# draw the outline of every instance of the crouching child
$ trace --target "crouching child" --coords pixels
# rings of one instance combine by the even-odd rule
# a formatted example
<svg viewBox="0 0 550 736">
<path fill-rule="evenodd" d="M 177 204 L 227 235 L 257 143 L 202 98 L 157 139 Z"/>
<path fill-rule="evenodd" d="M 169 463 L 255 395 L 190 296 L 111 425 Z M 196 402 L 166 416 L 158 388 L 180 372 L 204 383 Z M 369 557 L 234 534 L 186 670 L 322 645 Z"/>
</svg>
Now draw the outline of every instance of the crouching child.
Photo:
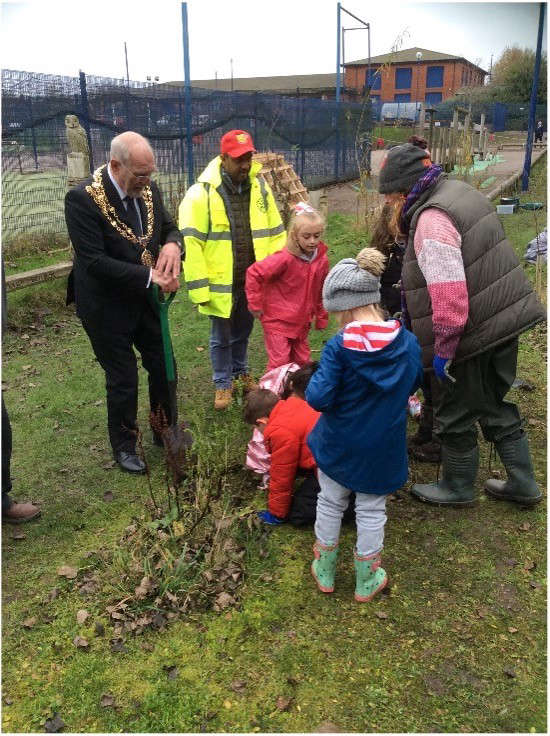
<svg viewBox="0 0 550 736">
<path fill-rule="evenodd" d="M 271 459 L 268 493 L 268 508 L 257 513 L 259 517 L 264 523 L 275 525 L 280 524 L 287 520 L 291 507 L 296 476 L 300 471 L 315 471 L 315 461 L 306 443 L 307 436 L 317 422 L 320 413 L 310 407 L 303 398 L 293 394 L 282 400 L 274 393 L 267 389 L 257 389 L 249 393 L 245 407 L 244 418 L 247 423 L 256 427 L 263 433 L 264 443 Z"/>
</svg>

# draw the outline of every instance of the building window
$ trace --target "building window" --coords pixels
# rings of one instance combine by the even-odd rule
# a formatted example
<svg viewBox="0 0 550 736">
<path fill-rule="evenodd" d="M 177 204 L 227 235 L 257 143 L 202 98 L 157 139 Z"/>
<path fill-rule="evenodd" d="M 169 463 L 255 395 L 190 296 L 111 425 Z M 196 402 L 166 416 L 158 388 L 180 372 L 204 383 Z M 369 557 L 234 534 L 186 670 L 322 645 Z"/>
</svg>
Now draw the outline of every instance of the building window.
<svg viewBox="0 0 550 736">
<path fill-rule="evenodd" d="M 443 86 L 444 66 L 433 66 L 427 68 L 426 88 L 442 88 Z"/>
<path fill-rule="evenodd" d="M 371 69 L 369 70 L 367 69 L 365 78 L 366 82 L 365 81 L 366 86 L 372 90 L 381 90 L 381 77 L 379 69 Z"/>
<path fill-rule="evenodd" d="M 403 93 L 399 94 L 395 94 L 394 97 L 394 102 L 409 102 L 411 101 L 411 97 L 410 93 Z"/>
<path fill-rule="evenodd" d="M 426 93 L 425 100 L 426 104 L 433 105 L 440 103 L 442 100 L 442 93 L 440 92 L 428 92 L 430 93 Z"/>
<path fill-rule="evenodd" d="M 395 89 L 411 89 L 412 73 L 412 68 L 396 68 L 395 73 Z"/>
</svg>

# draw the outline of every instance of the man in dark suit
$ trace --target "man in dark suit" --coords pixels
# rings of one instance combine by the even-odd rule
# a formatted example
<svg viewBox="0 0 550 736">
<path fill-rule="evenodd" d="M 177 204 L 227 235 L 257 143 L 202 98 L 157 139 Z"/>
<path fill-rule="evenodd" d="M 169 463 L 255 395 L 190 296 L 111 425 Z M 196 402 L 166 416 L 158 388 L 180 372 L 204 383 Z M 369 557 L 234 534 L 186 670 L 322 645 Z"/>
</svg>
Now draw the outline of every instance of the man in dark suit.
<svg viewBox="0 0 550 736">
<path fill-rule="evenodd" d="M 171 417 L 159 319 L 152 302 L 151 286 L 155 283 L 166 293 L 178 290 L 182 255 L 180 234 L 174 222 L 164 208 L 160 192 L 151 179 L 155 166 L 154 154 L 147 140 L 138 134 L 128 131 L 112 139 L 109 164 L 99 168 L 91 179 L 69 191 L 65 199 L 65 216 L 69 235 L 75 251 L 73 270 L 69 278 L 67 302 L 76 301 L 76 311 L 90 340 L 93 350 L 106 375 L 108 428 L 115 459 L 124 471 L 136 473 L 145 473 L 145 465 L 136 453 L 136 430 L 138 375 L 134 346 L 140 351 L 143 365 L 148 372 L 151 410 L 163 409 L 169 421 L 177 419 Z M 155 442 L 160 443 L 160 438 L 154 436 Z"/>
</svg>

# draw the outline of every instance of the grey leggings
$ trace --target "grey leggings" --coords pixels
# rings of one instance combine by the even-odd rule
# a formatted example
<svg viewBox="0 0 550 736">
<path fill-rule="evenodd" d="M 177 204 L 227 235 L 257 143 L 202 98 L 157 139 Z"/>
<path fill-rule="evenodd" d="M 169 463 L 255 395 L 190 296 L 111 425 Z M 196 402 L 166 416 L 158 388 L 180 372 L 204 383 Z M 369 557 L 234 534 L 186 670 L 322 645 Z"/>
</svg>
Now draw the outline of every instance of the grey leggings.
<svg viewBox="0 0 550 736">
<path fill-rule="evenodd" d="M 331 546 L 337 544 L 339 537 L 342 517 L 348 503 L 349 496 L 352 492 L 329 477 L 319 469 L 318 474 L 319 485 L 321 489 L 317 498 L 316 520 L 314 529 L 317 540 L 325 546 Z M 386 495 L 356 493 L 355 508 L 357 531 L 357 541 L 356 548 L 357 554 L 362 556 L 374 554 L 382 549 L 384 537 L 384 527 L 387 519 L 385 511 Z"/>
</svg>

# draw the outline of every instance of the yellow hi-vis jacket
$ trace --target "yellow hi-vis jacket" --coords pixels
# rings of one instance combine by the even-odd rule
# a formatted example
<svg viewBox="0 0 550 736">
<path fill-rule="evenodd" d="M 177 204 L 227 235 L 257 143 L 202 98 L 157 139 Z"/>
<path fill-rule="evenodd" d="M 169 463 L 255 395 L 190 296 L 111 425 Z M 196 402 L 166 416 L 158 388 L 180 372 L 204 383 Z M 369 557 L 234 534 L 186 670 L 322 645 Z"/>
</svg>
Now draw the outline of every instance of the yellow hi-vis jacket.
<svg viewBox="0 0 550 736">
<path fill-rule="evenodd" d="M 225 318 L 230 318 L 232 306 L 233 252 L 231 225 L 220 190 L 223 185 L 220 170 L 221 160 L 219 156 L 210 162 L 195 184 L 190 187 L 179 207 L 179 225 L 184 241 L 185 250 L 184 275 L 190 299 L 195 303 L 205 303 L 198 307 L 201 313 Z M 249 176 L 251 184 L 250 201 L 250 224 L 256 262 L 283 248 L 286 242 L 286 233 L 271 190 L 265 181 L 257 175 L 263 166 L 253 160 Z"/>
</svg>

